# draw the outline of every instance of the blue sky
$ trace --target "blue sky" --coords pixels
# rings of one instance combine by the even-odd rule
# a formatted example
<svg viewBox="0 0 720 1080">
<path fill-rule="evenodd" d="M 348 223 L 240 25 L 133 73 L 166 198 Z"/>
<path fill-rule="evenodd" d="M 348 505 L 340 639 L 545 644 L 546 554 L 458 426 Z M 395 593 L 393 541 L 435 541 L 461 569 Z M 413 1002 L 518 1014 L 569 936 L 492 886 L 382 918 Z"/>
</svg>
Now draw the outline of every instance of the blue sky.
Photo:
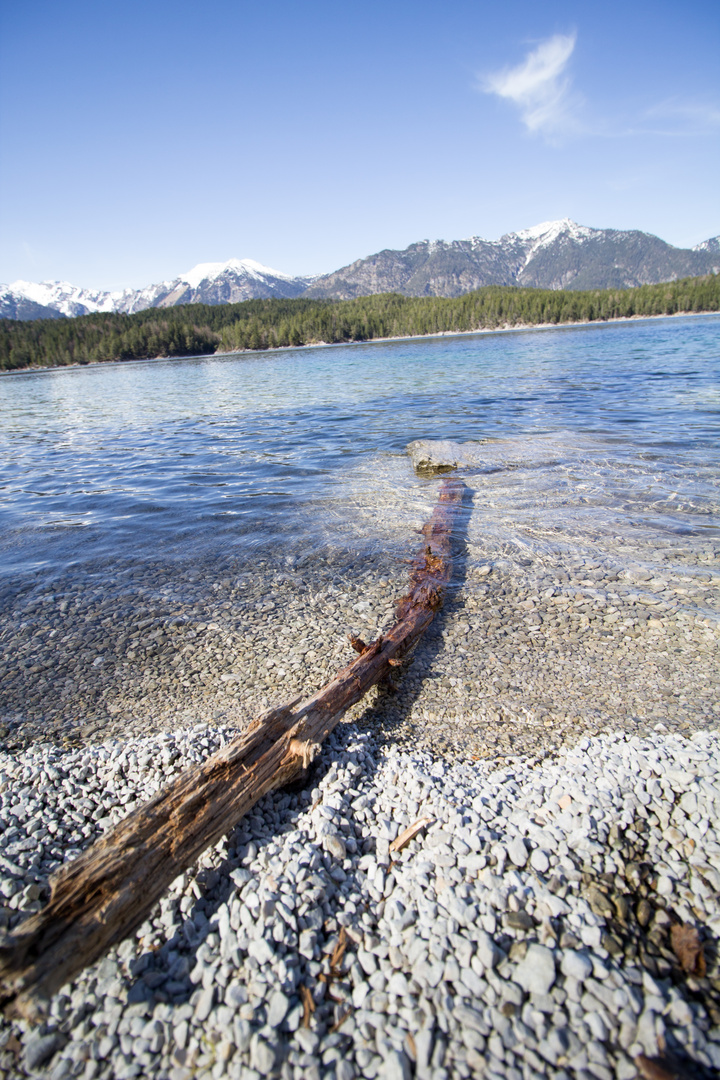
<svg viewBox="0 0 720 1080">
<path fill-rule="evenodd" d="M 86 2 L 82 0 L 2 0 L 0 34 L 0 281 L 59 279 L 101 288 L 140 286 L 175 276 L 199 262 L 249 257 L 288 273 L 323 273 L 386 247 L 403 247 L 420 238 L 488 238 L 562 216 L 596 227 L 641 228 L 683 247 L 720 233 L 720 6 L 716 0 L 594 3 L 386 0 L 249 3 L 244 0 Z"/>
</svg>

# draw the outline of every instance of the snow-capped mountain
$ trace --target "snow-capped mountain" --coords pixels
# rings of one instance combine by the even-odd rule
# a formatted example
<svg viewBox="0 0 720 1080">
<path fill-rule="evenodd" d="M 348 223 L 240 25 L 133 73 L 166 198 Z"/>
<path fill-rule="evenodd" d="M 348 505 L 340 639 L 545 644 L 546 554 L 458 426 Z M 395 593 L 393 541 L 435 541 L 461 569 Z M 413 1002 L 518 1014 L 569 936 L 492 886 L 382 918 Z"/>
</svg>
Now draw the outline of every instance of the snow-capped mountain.
<svg viewBox="0 0 720 1080">
<path fill-rule="evenodd" d="M 9 286 L 0 286 L 0 317 L 27 319 L 83 315 L 98 312 L 118 312 L 131 313 L 151 307 L 169 307 L 177 304 L 198 303 L 219 304 L 259 298 L 292 297 L 302 294 L 314 278 L 289 276 L 249 259 L 231 259 L 223 263 L 201 263 L 172 281 L 166 281 L 140 289 L 108 292 L 81 288 L 66 282 L 46 282 L 38 283 L 18 281 Z"/>
<path fill-rule="evenodd" d="M 28 321 L 39 319 L 51 319 L 64 317 L 61 312 L 51 307 L 43 305 L 31 300 L 18 291 L 14 291 L 14 287 L 0 284 L 0 318 Z"/>
<path fill-rule="evenodd" d="M 545 223 L 489 241 L 477 236 L 457 241 L 420 241 L 403 250 L 385 250 L 316 280 L 307 292 L 307 296 L 347 298 L 374 293 L 394 291 L 409 295 L 455 296 L 486 285 L 519 285 L 558 289 L 622 288 L 720 271 L 720 246 L 717 239 L 708 241 L 694 249 L 678 249 L 644 232 L 589 228 L 567 219 Z"/>
<path fill-rule="evenodd" d="M 720 254 L 720 236 L 715 237 L 707 240 L 695 246 L 692 250 L 700 252 L 708 252 L 716 255 Z"/>
<path fill-rule="evenodd" d="M 314 278 L 308 277 L 291 277 L 252 260 L 231 259 L 224 263 L 201 263 L 172 283 L 163 283 L 164 293 L 147 306 L 168 307 L 178 304 L 197 303 L 217 304 L 237 302 L 252 299 L 280 297 L 294 297 L 303 293 Z"/>
<path fill-rule="evenodd" d="M 75 316 L 98 312 L 133 310 L 139 310 L 139 308 L 126 307 L 136 295 L 136 291 L 110 292 L 81 288 L 66 282 L 44 282 L 36 283 L 19 280 L 8 286 L 1 286 L 2 292 L 0 300 L 4 300 L 8 294 L 18 300 L 24 300 L 52 312 L 57 316 Z"/>
<path fill-rule="evenodd" d="M 0 317 L 25 320 L 80 315 L 96 312 L 134 312 L 150 308 L 192 303 L 223 304 L 251 299 L 300 296 L 347 299 L 357 296 L 394 291 L 409 295 L 455 296 L 486 285 L 521 285 L 555 289 L 568 288 L 581 289 L 624 288 L 720 271 L 720 237 L 711 238 L 691 249 L 677 248 L 646 232 L 590 228 L 563 218 L 489 240 L 476 236 L 461 241 L 420 241 L 403 250 L 387 249 L 321 277 L 291 277 L 249 259 L 200 264 L 175 279 L 136 290 L 109 292 L 79 288 L 66 282 L 18 282 L 0 288 Z"/>
</svg>

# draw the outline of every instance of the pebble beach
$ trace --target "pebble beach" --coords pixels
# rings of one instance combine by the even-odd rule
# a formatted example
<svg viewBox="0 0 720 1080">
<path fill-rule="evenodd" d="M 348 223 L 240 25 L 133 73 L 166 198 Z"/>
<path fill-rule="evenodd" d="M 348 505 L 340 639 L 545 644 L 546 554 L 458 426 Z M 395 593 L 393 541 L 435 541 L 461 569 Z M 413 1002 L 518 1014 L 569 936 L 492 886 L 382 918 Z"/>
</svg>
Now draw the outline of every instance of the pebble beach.
<svg viewBox="0 0 720 1080">
<path fill-rule="evenodd" d="M 330 738 L 303 792 L 271 794 L 228 836 L 178 879 L 139 931 L 55 996 L 44 1024 L 3 1023 L 0 1062 L 7 1076 L 114 1078 L 220 1079 L 421 1078 L 632 1078 L 639 1075 L 715 1076 L 720 1068 L 719 872 L 720 738 L 717 731 L 643 737 L 614 734 L 586 738 L 540 765 L 522 758 L 498 768 L 390 748 L 353 724 L 342 724 Z M 233 732 L 200 726 L 187 731 L 68 751 L 46 746 L 0 758 L 5 843 L 0 865 L 9 924 L 41 905 L 47 875 L 183 768 L 221 746 Z M 678 927 L 699 929 L 700 950 L 680 961 L 674 937 Z M 641 1073 L 642 1057 L 678 1063 L 679 1073 Z M 399 833 L 421 819 L 425 825 L 401 851 L 390 850 Z"/>
<path fill-rule="evenodd" d="M 4 381 L 20 395 L 5 467 L 5 571 L 0 579 L 0 932 L 7 935 L 47 901 L 50 876 L 187 767 L 222 747 L 269 707 L 312 694 L 353 658 L 348 635 L 370 641 L 389 627 L 438 494 L 437 466 L 456 464 L 467 489 L 455 536 L 454 575 L 442 609 L 390 688 L 371 689 L 328 738 L 302 789 L 274 791 L 173 884 L 138 931 L 56 993 L 42 1022 L 0 1019 L 0 1075 L 11 1077 L 275 1080 L 536 1080 L 709 1080 L 720 1073 L 720 665 L 720 543 L 717 536 L 717 467 L 709 386 L 692 382 L 690 334 L 702 363 L 712 357 L 714 324 L 603 330 L 375 347 L 315 357 L 287 409 L 287 372 L 300 377 L 298 357 L 62 374 L 51 385 L 69 416 L 85 418 L 63 459 L 66 415 L 44 399 L 48 381 Z M 426 382 L 455 401 L 458 431 L 440 421 Z M 345 402 L 344 364 L 358 374 L 375 365 L 352 406 Z M 213 410 L 195 420 L 196 395 L 216 383 Z M 367 395 L 381 377 L 394 380 L 386 405 Z M 164 393 L 143 397 L 135 384 L 157 378 Z M 660 382 L 645 356 L 661 356 L 668 370 Z M 391 445 L 397 425 L 421 440 Z M 133 411 L 137 398 L 150 402 L 141 428 Z M 254 413 L 235 415 L 252 392 Z M 520 388 L 528 419 L 517 420 Z M 636 393 L 621 396 L 630 371 Z"/>
</svg>

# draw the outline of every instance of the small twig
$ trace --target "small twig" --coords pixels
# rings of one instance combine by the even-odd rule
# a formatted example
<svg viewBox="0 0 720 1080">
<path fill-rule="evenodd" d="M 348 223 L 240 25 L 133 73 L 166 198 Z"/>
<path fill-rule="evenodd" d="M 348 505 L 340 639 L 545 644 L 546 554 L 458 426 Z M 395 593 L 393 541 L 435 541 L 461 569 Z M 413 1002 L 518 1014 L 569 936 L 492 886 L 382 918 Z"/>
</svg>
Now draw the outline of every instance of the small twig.
<svg viewBox="0 0 720 1080">
<path fill-rule="evenodd" d="M 311 990 L 303 984 L 300 988 L 300 994 L 303 1006 L 303 1017 L 302 1024 L 304 1028 L 309 1028 L 312 1015 L 315 1011 L 315 1003 Z"/>
<path fill-rule="evenodd" d="M 337 942 L 330 959 L 330 968 L 332 972 L 338 970 L 346 949 L 346 931 L 344 925 L 340 930 Z"/>
<path fill-rule="evenodd" d="M 389 849 L 392 852 L 400 851 L 425 827 L 434 820 L 431 816 L 425 815 L 409 826 L 390 844 Z"/>
</svg>

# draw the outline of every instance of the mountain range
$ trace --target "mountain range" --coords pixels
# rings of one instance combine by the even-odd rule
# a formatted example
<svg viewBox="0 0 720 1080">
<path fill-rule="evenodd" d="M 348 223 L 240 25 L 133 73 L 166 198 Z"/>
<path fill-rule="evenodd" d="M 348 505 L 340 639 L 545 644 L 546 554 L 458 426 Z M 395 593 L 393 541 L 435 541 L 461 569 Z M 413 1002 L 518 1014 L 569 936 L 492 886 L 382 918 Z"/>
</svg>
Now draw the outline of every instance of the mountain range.
<svg viewBox="0 0 720 1080">
<path fill-rule="evenodd" d="M 477 237 L 455 241 L 419 241 L 402 250 L 387 249 L 323 276 L 294 278 L 249 259 L 200 264 L 178 278 L 141 289 L 110 292 L 85 289 L 63 282 L 19 282 L 0 286 L 0 317 L 23 320 L 70 317 L 102 311 L 129 312 L 193 303 L 222 304 L 258 298 L 299 297 L 348 299 L 377 293 L 396 292 L 411 296 L 455 296 L 486 285 L 509 285 L 582 290 L 630 287 L 720 272 L 720 237 L 711 238 L 691 249 L 676 248 L 653 235 L 635 230 L 594 229 L 565 219 L 546 223 L 490 241 Z"/>
<path fill-rule="evenodd" d="M 71 317 L 98 312 L 117 312 L 132 313 L 153 307 L 160 308 L 191 303 L 221 304 L 259 298 L 294 297 L 303 293 L 316 278 L 292 277 L 264 266 L 252 260 L 231 259 L 224 263 L 202 263 L 175 279 L 136 290 L 130 289 L 112 292 L 86 289 L 64 282 L 34 282 L 18 281 L 9 286 L 0 285 L 0 317 L 27 320 L 44 318 Z"/>
</svg>

